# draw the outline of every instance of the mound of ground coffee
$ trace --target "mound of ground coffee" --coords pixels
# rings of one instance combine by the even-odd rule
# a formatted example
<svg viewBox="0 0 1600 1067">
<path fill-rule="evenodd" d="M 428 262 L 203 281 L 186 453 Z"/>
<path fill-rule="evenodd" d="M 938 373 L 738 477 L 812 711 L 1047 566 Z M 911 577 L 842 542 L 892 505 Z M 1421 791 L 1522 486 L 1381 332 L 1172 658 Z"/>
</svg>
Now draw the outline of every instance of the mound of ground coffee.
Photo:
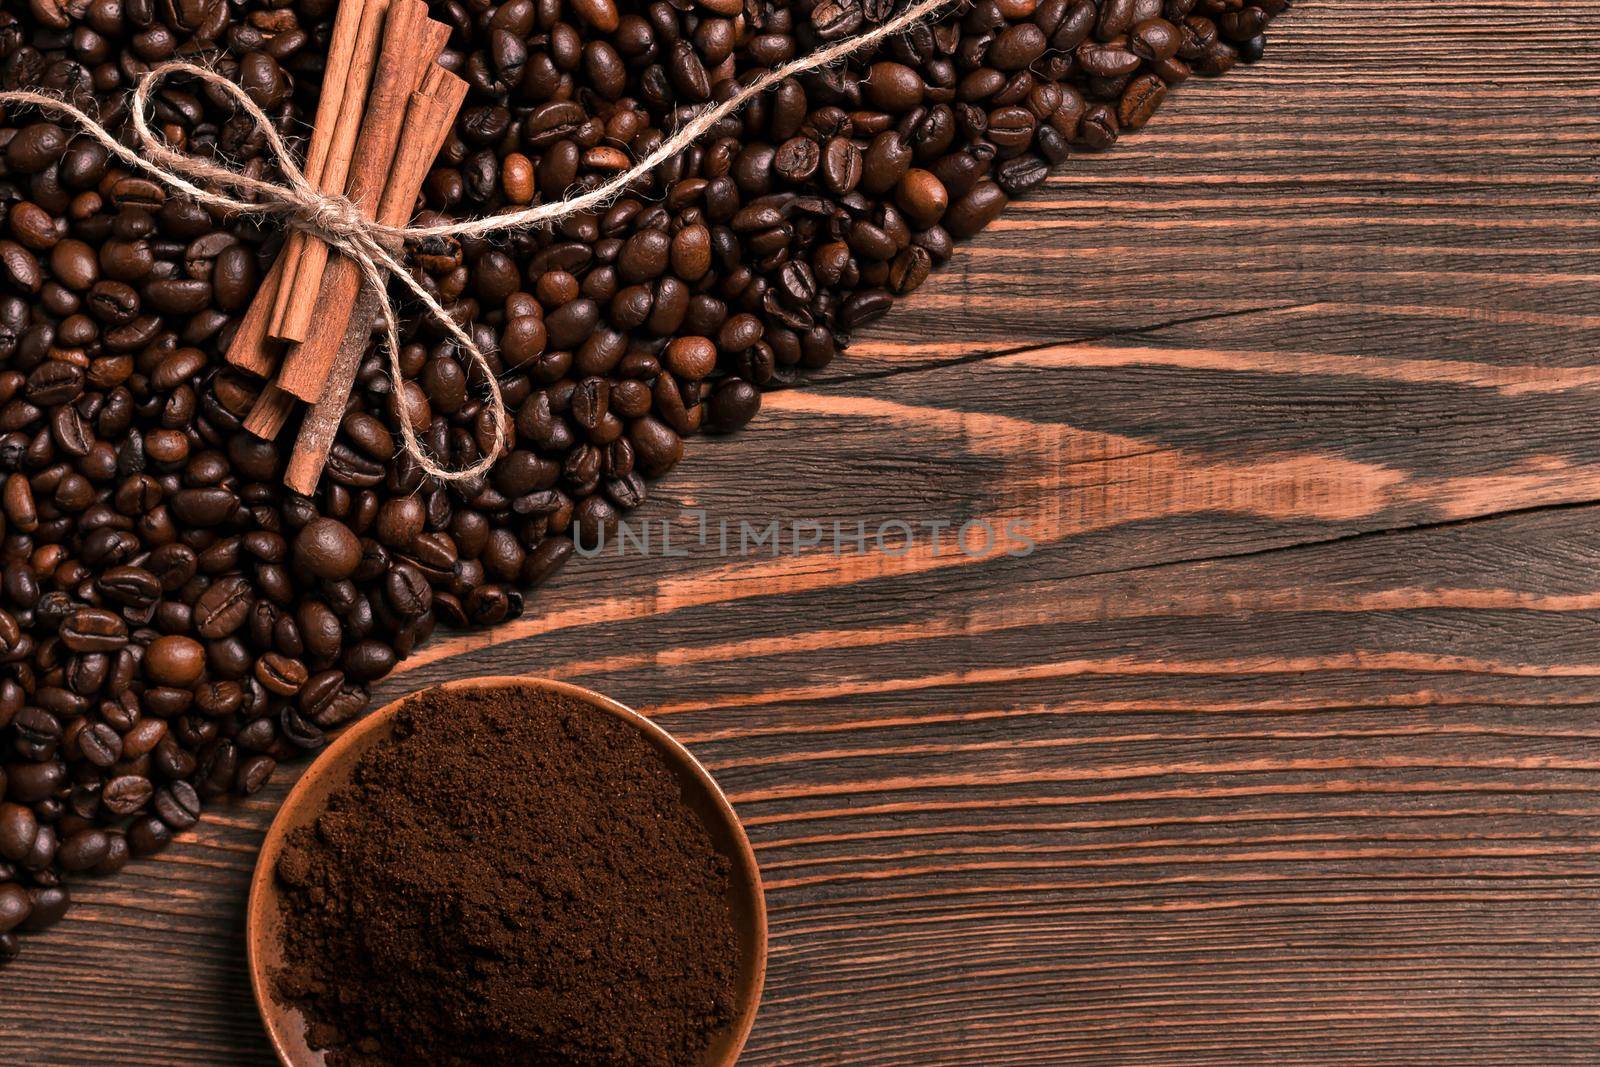
<svg viewBox="0 0 1600 1067">
<path fill-rule="evenodd" d="M 317 822 L 292 834 L 277 864 L 284 911 L 286 968 L 276 976 L 276 992 L 306 1015 L 312 1045 L 327 1049 L 330 1064 L 673 1065 L 692 1063 L 717 1028 L 731 1019 L 738 948 L 726 901 L 730 868 L 682 797 L 675 775 L 643 735 L 622 721 L 532 689 L 428 692 L 399 715 L 394 738 L 369 752 Z"/>
</svg>

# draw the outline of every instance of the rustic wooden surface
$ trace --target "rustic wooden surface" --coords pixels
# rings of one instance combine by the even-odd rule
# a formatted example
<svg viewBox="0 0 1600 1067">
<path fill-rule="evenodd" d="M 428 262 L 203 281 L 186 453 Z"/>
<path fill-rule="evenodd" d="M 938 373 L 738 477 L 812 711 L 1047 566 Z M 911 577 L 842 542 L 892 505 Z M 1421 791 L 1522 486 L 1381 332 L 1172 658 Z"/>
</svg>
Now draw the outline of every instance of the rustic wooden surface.
<svg viewBox="0 0 1600 1067">
<path fill-rule="evenodd" d="M 774 947 L 768 993 L 746 1061 L 751 1064 L 1595 1064 L 1600 1051 L 1600 326 L 1600 72 L 1593 55 L 1600 0 L 1325 0 L 1300 5 L 1277 25 L 1266 62 L 1183 92 L 1149 130 L 1107 157 L 1079 162 L 1010 214 L 813 386 L 771 397 L 760 423 L 734 441 L 702 442 L 642 514 L 689 534 L 688 507 L 737 522 L 1018 519 L 1040 546 L 1030 558 L 970 559 L 954 552 L 733 559 L 696 546 L 676 560 L 605 557 L 574 564 L 517 625 L 428 647 L 380 695 L 474 673 L 537 673 L 577 680 L 651 711 L 707 760 L 747 820 L 769 883 Z M 0 975 L 0 1062 L 8 1064 L 267 1064 L 239 953 L 245 878 L 286 780 L 258 799 L 216 812 L 167 855 L 78 890 L 73 914 Z"/>
</svg>

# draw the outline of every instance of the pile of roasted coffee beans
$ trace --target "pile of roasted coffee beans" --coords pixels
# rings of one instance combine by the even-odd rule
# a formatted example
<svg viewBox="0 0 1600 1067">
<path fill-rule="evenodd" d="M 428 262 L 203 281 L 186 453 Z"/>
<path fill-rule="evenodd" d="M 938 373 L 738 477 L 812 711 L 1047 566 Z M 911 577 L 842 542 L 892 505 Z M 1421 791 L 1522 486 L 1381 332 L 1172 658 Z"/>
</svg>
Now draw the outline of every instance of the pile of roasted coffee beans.
<svg viewBox="0 0 1600 1067">
<path fill-rule="evenodd" d="M 402 360 L 409 380 L 397 396 L 377 355 L 364 364 L 323 484 L 313 499 L 290 494 L 280 484 L 288 445 L 255 439 L 240 428 L 260 385 L 219 359 L 283 234 L 251 218 L 220 219 L 109 163 L 105 150 L 36 114 L 0 115 L 0 681 L 0 957 L 17 952 L 17 931 L 51 925 L 68 906 L 67 876 L 110 873 L 194 825 L 207 798 L 260 790 L 280 760 L 311 751 L 367 705 L 368 689 L 435 628 L 501 623 L 570 555 L 575 533 L 591 540 L 679 460 L 685 436 L 740 427 L 758 411 L 760 390 L 828 364 L 858 327 L 878 317 L 1057 164 L 1144 125 L 1173 86 L 1261 56 L 1265 25 L 1289 0 L 964 0 L 948 14 L 846 64 L 783 84 L 600 213 L 494 242 L 435 240 L 413 250 L 415 270 L 495 356 L 515 419 L 516 447 L 485 480 L 443 489 L 396 449 L 397 419 L 408 419 L 446 463 L 467 464 L 490 439 L 479 383 L 435 325 L 412 323 Z M 736 79 L 860 32 L 892 14 L 891 0 L 639 0 L 434 0 L 431 14 L 455 27 L 446 61 L 473 91 L 425 189 L 425 217 L 478 215 L 580 191 L 627 167 L 694 108 L 731 93 Z M 150 65 L 174 57 L 203 59 L 238 80 L 289 134 L 306 135 L 336 0 L 9 0 L 0 11 L 0 85 L 54 90 L 121 125 L 124 90 Z M 157 120 L 172 144 L 271 176 L 261 136 L 208 90 L 171 83 L 158 95 Z"/>
</svg>

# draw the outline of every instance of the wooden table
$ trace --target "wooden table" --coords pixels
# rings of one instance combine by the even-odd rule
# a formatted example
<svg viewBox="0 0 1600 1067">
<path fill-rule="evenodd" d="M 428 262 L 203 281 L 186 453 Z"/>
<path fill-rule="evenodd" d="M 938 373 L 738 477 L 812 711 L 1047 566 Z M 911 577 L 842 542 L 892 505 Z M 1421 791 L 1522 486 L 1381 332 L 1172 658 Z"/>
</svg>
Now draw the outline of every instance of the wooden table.
<svg viewBox="0 0 1600 1067">
<path fill-rule="evenodd" d="M 1284 16 L 1261 65 L 1184 89 L 1149 130 L 1106 157 L 1079 161 L 1008 215 L 810 387 L 770 396 L 761 420 L 736 440 L 702 441 L 636 518 L 671 523 L 684 557 L 577 560 L 515 626 L 431 645 L 379 691 L 383 699 L 448 677 L 521 672 L 578 680 L 648 710 L 698 752 L 732 795 L 756 842 L 769 887 L 774 956 L 748 1064 L 1594 1064 L 1600 1057 L 1600 489 L 1600 67 L 1594 55 L 1600 0 L 1446 4 L 1431 0 L 1320 0 Z M 243 887 L 288 775 L 259 799 L 218 810 L 168 854 L 76 891 L 73 914 L 0 975 L 0 1061 L 9 1064 L 267 1064 L 240 954 Z M 907 555 L 816 552 L 738 558 L 690 543 L 698 508 L 715 522 L 1019 521 L 1038 548 L 1025 558 L 932 551 L 925 532 Z"/>
</svg>

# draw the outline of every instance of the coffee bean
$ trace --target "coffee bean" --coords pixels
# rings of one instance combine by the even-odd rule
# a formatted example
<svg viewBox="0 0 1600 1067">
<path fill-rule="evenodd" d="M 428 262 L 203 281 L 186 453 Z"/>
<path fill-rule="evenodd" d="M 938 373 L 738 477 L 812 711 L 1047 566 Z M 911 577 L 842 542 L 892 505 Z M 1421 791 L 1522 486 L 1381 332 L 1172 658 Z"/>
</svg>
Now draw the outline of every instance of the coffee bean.
<svg viewBox="0 0 1600 1067">
<path fill-rule="evenodd" d="M 13 862 L 22 860 L 33 849 L 39 828 L 34 812 L 29 806 L 17 803 L 0 803 L 0 856 Z"/>
<path fill-rule="evenodd" d="M 265 787 L 276 769 L 276 761 L 271 757 L 264 754 L 259 754 L 248 758 L 241 762 L 237 771 L 234 784 L 234 791 L 243 796 L 252 795 Z"/>
<path fill-rule="evenodd" d="M 99 876 L 114 874 L 121 870 L 127 863 L 130 853 L 125 835 L 118 832 L 108 832 L 108 846 L 106 856 L 91 869 L 90 873 Z"/>
<path fill-rule="evenodd" d="M 245 310 L 253 297 L 258 283 L 258 272 L 254 258 L 244 245 L 235 244 L 217 254 L 211 277 L 212 291 L 217 305 L 221 310 L 229 312 L 241 312 Z"/>
<path fill-rule="evenodd" d="M 1155 74 L 1146 74 L 1132 81 L 1124 91 L 1118 103 L 1117 114 L 1120 127 L 1125 130 L 1136 130 L 1143 127 L 1167 96 L 1167 84 Z"/>
<path fill-rule="evenodd" d="M 778 147 L 773 159 L 773 170 L 778 176 L 791 183 L 800 184 L 807 182 L 816 174 L 821 163 L 821 151 L 816 142 L 808 138 L 796 136 Z"/>
<path fill-rule="evenodd" d="M 48 122 L 37 122 L 21 127 L 11 139 L 5 150 L 5 164 L 15 174 L 28 175 L 40 173 L 58 161 L 65 152 L 70 137 L 62 127 Z"/>
<path fill-rule="evenodd" d="M 1172 23 L 1162 18 L 1152 18 L 1137 25 L 1129 35 L 1130 48 L 1146 62 L 1161 62 L 1175 57 L 1181 42 L 1180 34 Z"/>
<path fill-rule="evenodd" d="M 239 504 L 238 498 L 228 489 L 213 487 L 180 490 L 170 498 L 170 508 L 175 519 L 186 526 L 205 528 L 221 525 L 231 517 Z"/>
<path fill-rule="evenodd" d="M 173 836 L 172 830 L 165 822 L 153 815 L 147 815 L 135 819 L 126 829 L 126 837 L 129 853 L 134 857 L 151 855 L 160 851 L 170 844 Z"/>
<path fill-rule="evenodd" d="M 393 667 L 397 657 L 392 648 L 377 641 L 363 640 L 351 646 L 345 653 L 342 660 L 344 671 L 350 677 L 359 681 L 370 681 L 385 676 Z"/>
<path fill-rule="evenodd" d="M 66 670 L 66 680 L 72 692 L 84 696 L 91 696 L 99 693 L 107 681 L 111 667 L 111 658 L 98 652 L 85 655 L 75 656 L 68 662 Z"/>
<path fill-rule="evenodd" d="M 347 526 L 333 519 L 317 518 L 305 526 L 295 538 L 293 552 L 296 565 L 312 576 L 323 579 L 338 580 L 349 577 L 355 570 L 361 559 L 360 541 Z"/>
<path fill-rule="evenodd" d="M 81 608 L 71 613 L 62 623 L 59 632 L 62 643 L 75 652 L 115 652 L 127 644 L 127 626 L 120 617 L 108 610 L 92 608 Z"/>
<path fill-rule="evenodd" d="M 996 173 L 996 182 L 1008 196 L 1020 195 L 1042 184 L 1048 176 L 1048 167 L 1044 160 L 1031 154 L 1008 160 L 1002 164 Z"/>
<path fill-rule="evenodd" d="M 927 170 L 913 169 L 907 171 L 895 187 L 895 202 L 920 229 L 936 225 L 943 217 L 949 205 L 949 194 L 937 177 Z"/>
<path fill-rule="evenodd" d="M 143 307 L 138 292 L 125 283 L 109 280 L 101 280 L 91 286 L 86 303 L 90 316 L 111 327 L 125 326 L 133 323 Z M 4 265 L 2 258 L 0 265 Z"/>
<path fill-rule="evenodd" d="M 99 264 L 94 250 L 86 242 L 73 238 L 66 238 L 54 245 L 50 253 L 49 262 L 52 275 L 63 285 L 75 292 L 82 292 L 93 286 L 100 278 Z"/>
<path fill-rule="evenodd" d="M 110 851 L 110 835 L 98 829 L 85 829 L 71 836 L 61 843 L 57 851 L 57 858 L 63 869 L 70 872 L 86 871 L 92 869 L 104 861 Z"/>
<path fill-rule="evenodd" d="M 26 889 L 14 882 L 0 883 L 0 932 L 13 930 L 29 918 L 33 907 L 32 899 Z"/>
<path fill-rule="evenodd" d="M 713 427 L 724 432 L 730 432 L 745 426 L 760 409 L 760 393 L 756 388 L 739 378 L 724 379 L 713 392 L 710 404 L 710 419 Z"/>
<path fill-rule="evenodd" d="M 49 886 L 30 890 L 29 895 L 31 906 L 31 911 L 21 925 L 21 929 L 33 931 L 45 929 L 59 921 L 65 913 L 69 905 L 69 897 L 65 886 Z"/>
<path fill-rule="evenodd" d="M 868 104 L 873 107 L 892 112 L 904 112 L 920 103 L 924 93 L 923 79 L 913 68 L 897 62 L 881 61 L 871 65 L 862 84 L 863 93 Z"/>
<path fill-rule="evenodd" d="M 710 339 L 702 337 L 679 337 L 670 342 L 664 354 L 666 366 L 680 377 L 697 380 L 706 377 L 715 368 L 717 347 Z"/>
<path fill-rule="evenodd" d="M 674 273 L 688 281 L 696 281 L 705 275 L 712 265 L 712 253 L 710 231 L 702 224 L 697 223 L 685 227 L 672 240 L 670 248 L 670 265 Z"/>
<path fill-rule="evenodd" d="M 128 816 L 140 810 L 150 799 L 153 794 L 153 786 L 149 779 L 139 775 L 126 775 L 108 780 L 101 792 L 101 801 L 106 810 L 115 816 Z"/>
<path fill-rule="evenodd" d="M 985 180 L 977 185 L 950 208 L 945 217 L 943 224 L 951 235 L 959 238 L 973 235 L 999 216 L 1007 201 L 1005 194 L 997 184 Z"/>
<path fill-rule="evenodd" d="M 897 295 L 904 295 L 917 289 L 928 277 L 932 268 L 932 256 L 924 247 L 910 246 L 901 251 L 890 264 L 888 283 L 891 291 Z M 1002 168 L 1002 185 L 1004 181 L 1004 168 Z"/>
<path fill-rule="evenodd" d="M 1016 71 L 1028 67 L 1042 56 L 1048 47 L 1048 42 L 1043 32 L 1033 22 L 1022 22 L 1004 29 L 989 48 L 988 59 L 1000 71 Z"/>
<path fill-rule="evenodd" d="M 419 569 L 404 562 L 398 562 L 389 568 L 385 580 L 384 592 L 387 603 L 401 618 L 412 619 L 423 617 L 432 607 L 432 589 L 425 576 Z"/>
<path fill-rule="evenodd" d="M 635 421 L 629 431 L 629 436 L 637 456 L 640 468 L 646 475 L 657 476 L 664 473 L 676 464 L 682 453 L 682 443 L 680 437 L 662 422 L 649 416 Z"/>
<path fill-rule="evenodd" d="M 38 293 L 44 278 L 40 263 L 34 254 L 21 244 L 10 240 L 0 240 L 0 278 L 16 288 L 28 293 Z"/>
<path fill-rule="evenodd" d="M 60 231 L 54 216 L 37 205 L 26 200 L 13 206 L 7 221 L 14 237 L 33 252 L 49 251 L 60 239 Z"/>
<path fill-rule="evenodd" d="M 226 637 L 244 624 L 254 601 L 249 583 L 240 577 L 226 577 L 209 586 L 194 603 L 193 618 L 199 636 L 209 639 Z"/>
<path fill-rule="evenodd" d="M 548 334 L 549 344 L 559 349 L 570 349 L 588 338 L 599 320 L 599 308 L 595 301 L 588 299 L 578 299 L 564 305 L 546 316 L 544 324 Z"/>
<path fill-rule="evenodd" d="M 267 690 L 280 696 L 289 697 L 297 693 L 306 682 L 309 673 L 300 661 L 276 652 L 268 652 L 255 662 L 255 677 Z"/>
<path fill-rule="evenodd" d="M 108 768 L 121 758 L 122 750 L 122 739 L 115 729 L 106 723 L 87 724 L 77 736 L 77 742 L 79 750 L 85 760 L 92 765 L 99 768 Z"/>
<path fill-rule="evenodd" d="M 149 645 L 144 658 L 144 668 L 147 676 L 156 684 L 188 689 L 198 682 L 205 669 L 205 651 L 200 643 L 186 636 L 169 635 L 158 638 Z"/>
<path fill-rule="evenodd" d="M 647 229 L 637 233 L 625 243 L 617 260 L 617 268 L 622 281 L 635 282 L 657 277 L 667 268 L 672 240 L 661 230 Z"/>
<path fill-rule="evenodd" d="M 155 814 L 175 832 L 187 830 L 196 824 L 200 815 L 202 806 L 197 793 L 189 783 L 179 780 L 159 790 L 153 796 L 152 804 Z"/>
</svg>

